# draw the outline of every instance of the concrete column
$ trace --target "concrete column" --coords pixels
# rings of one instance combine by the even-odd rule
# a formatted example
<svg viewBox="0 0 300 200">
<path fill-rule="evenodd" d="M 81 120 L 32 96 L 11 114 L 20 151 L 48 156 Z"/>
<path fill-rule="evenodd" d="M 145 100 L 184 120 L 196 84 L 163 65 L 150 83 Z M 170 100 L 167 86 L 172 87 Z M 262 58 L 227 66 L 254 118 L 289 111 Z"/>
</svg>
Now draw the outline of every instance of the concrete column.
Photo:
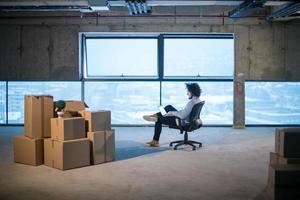
<svg viewBox="0 0 300 200">
<path fill-rule="evenodd" d="M 234 128 L 241 129 L 245 128 L 245 81 L 244 74 L 242 73 L 237 73 L 239 74 L 235 75 L 234 82 L 234 103 L 233 101 L 234 109 L 233 115 L 234 120 L 233 125 Z"/>
</svg>

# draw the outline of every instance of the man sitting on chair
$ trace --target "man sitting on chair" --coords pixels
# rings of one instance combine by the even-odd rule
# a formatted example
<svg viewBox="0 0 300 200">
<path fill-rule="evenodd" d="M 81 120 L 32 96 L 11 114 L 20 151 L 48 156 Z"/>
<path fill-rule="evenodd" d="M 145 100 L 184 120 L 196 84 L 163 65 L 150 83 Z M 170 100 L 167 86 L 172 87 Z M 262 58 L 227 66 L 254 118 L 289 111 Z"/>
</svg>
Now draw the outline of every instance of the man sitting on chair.
<svg viewBox="0 0 300 200">
<path fill-rule="evenodd" d="M 146 143 L 146 145 L 148 145 L 151 147 L 159 147 L 159 140 L 162 128 L 162 124 L 168 125 L 171 126 L 176 126 L 176 117 L 178 117 L 182 120 L 187 122 L 188 119 L 194 105 L 202 101 L 199 98 L 201 94 L 201 90 L 200 86 L 196 83 L 186 83 L 187 95 L 189 100 L 184 109 L 179 111 L 178 111 L 171 105 L 164 107 L 166 114 L 164 115 L 160 112 L 150 115 L 144 115 L 143 118 L 148 121 L 152 121 L 155 122 L 155 126 L 153 140 Z"/>
</svg>

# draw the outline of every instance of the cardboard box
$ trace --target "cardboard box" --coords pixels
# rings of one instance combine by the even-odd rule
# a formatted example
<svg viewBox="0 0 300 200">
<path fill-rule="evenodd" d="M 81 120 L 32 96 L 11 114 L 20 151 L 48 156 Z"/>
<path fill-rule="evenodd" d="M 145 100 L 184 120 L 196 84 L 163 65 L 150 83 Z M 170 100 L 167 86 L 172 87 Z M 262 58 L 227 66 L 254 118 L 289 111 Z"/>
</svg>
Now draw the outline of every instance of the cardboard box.
<svg viewBox="0 0 300 200">
<path fill-rule="evenodd" d="M 291 187 L 300 186 L 300 165 L 284 165 L 279 164 L 275 165 L 270 165 L 269 168 L 269 175 L 268 182 L 269 180 L 269 185 L 276 187 Z"/>
<path fill-rule="evenodd" d="M 64 111 L 64 113 L 62 117 L 65 118 L 82 117 L 81 116 L 77 111 Z"/>
<path fill-rule="evenodd" d="M 97 164 L 104 163 L 105 161 L 105 131 L 98 131 L 96 132 L 89 132 L 87 133 L 87 137 L 90 141 L 91 159 L 91 164 Z"/>
<path fill-rule="evenodd" d="M 84 138 L 86 134 L 85 133 L 85 122 L 84 118 L 80 117 L 76 117 L 78 118 L 51 118 L 51 138 L 54 139 L 63 141 L 66 140 L 70 140 L 75 139 Z"/>
<path fill-rule="evenodd" d="M 279 154 L 274 152 L 270 152 L 270 160 L 269 165 L 273 165 L 278 164 L 278 160 Z"/>
<path fill-rule="evenodd" d="M 279 155 L 278 153 L 270 152 L 270 165 L 275 164 L 300 164 L 300 158 L 285 158 Z"/>
<path fill-rule="evenodd" d="M 63 170 L 87 166 L 90 164 L 90 146 L 89 141 L 86 137 L 81 139 L 71 140 L 65 141 L 61 141 L 50 139 L 45 139 L 44 142 L 44 151 L 45 165 L 51 167 Z"/>
<path fill-rule="evenodd" d="M 105 161 L 107 162 L 115 160 L 115 131 L 113 130 L 106 130 L 105 133 Z"/>
<path fill-rule="evenodd" d="M 275 142 L 275 152 L 284 157 L 289 158 L 300 158 L 300 128 L 287 128 L 281 129 L 283 128 L 278 128 L 276 129 Z"/>
<path fill-rule="evenodd" d="M 105 130 L 107 131 L 88 132 L 88 137 L 91 142 L 91 150 L 92 164 L 99 164 L 105 162 L 109 162 L 115 160 L 115 131 L 113 130 Z"/>
<path fill-rule="evenodd" d="M 24 120 L 24 135 L 28 137 L 37 139 L 51 137 L 50 124 L 50 120 L 53 116 L 54 115 L 53 110 L 53 96 L 43 95 L 37 96 L 31 95 L 29 96 L 25 96 L 24 99 L 24 109 L 25 113 Z"/>
<path fill-rule="evenodd" d="M 81 116 L 84 117 L 87 122 L 86 121 L 87 132 L 101 131 L 106 130 L 110 130 L 111 128 L 111 112 L 107 110 L 90 111 L 84 110 L 86 111 L 80 111 Z"/>
<path fill-rule="evenodd" d="M 64 111 L 78 111 L 76 112 L 80 111 L 85 110 L 86 106 L 86 105 L 83 101 L 73 100 L 68 100 L 70 101 L 65 101 L 66 105 L 64 109 Z"/>
<path fill-rule="evenodd" d="M 14 161 L 18 163 L 26 164 L 35 166 L 43 164 L 44 149 L 43 148 L 43 139 L 34 139 L 24 136 L 15 136 L 13 139 L 14 157 Z"/>
</svg>

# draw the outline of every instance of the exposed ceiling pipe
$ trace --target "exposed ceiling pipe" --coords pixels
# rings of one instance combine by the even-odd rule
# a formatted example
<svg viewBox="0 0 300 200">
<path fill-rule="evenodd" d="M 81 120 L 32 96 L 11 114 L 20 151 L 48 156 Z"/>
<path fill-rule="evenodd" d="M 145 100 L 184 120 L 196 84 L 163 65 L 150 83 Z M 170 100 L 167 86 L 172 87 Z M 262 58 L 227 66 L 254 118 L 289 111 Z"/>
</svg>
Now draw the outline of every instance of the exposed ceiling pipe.
<svg viewBox="0 0 300 200">
<path fill-rule="evenodd" d="M 244 2 L 244 0 L 238 1 L 240 0 L 147 0 L 147 5 L 152 7 L 157 6 L 237 6 Z M 286 0 L 280 1 L 282 0 L 276 1 L 266 1 L 265 6 L 279 6 L 288 3 L 293 1 L 291 1 Z M 120 0 L 109 0 L 108 3 L 112 6 L 125 6 L 126 1 Z"/>
<path fill-rule="evenodd" d="M 266 2 L 266 0 L 247 0 L 233 10 L 229 12 L 229 17 L 232 18 L 236 18 L 247 17 L 252 14 L 260 8 L 264 7 L 263 6 Z"/>
<path fill-rule="evenodd" d="M 93 6 L 97 6 L 126 7 L 126 1 L 122 0 L 71 0 L 73 1 L 67 0 L 21 0 L 15 1 L 13 0 L 9 1 L 0 1 L 0 11 L 4 11 L 8 12 L 13 11 L 28 11 L 32 12 L 37 11 L 45 11 L 49 12 L 54 11 L 54 12 L 58 11 L 65 12 L 72 11 L 76 11 L 84 13 L 88 13 L 98 11 L 100 11 L 95 9 L 93 11 Z M 169 0 L 147 0 L 147 4 L 149 7 L 160 6 L 238 6 L 245 1 L 229 0 Z M 292 1 L 266 1 L 265 6 L 277 6 L 285 4 Z M 139 6 L 130 6 L 132 14 L 134 13 L 134 9 L 139 9 Z"/>
<path fill-rule="evenodd" d="M 223 19 L 224 17 L 228 17 L 228 15 L 224 15 L 222 14 L 218 15 L 214 14 L 208 15 L 210 14 L 200 15 L 177 15 L 173 14 L 161 15 L 155 15 L 157 14 L 151 15 L 143 15 L 139 16 L 129 15 L 102 15 L 98 13 L 86 13 L 88 14 L 72 15 L 51 15 L 47 16 L 43 15 L 36 16 L 38 15 L 30 16 L 26 15 L 18 16 L 0 16 L 0 19 L 20 19 L 18 18 L 26 19 L 30 19 L 38 17 L 41 18 L 62 18 L 60 17 L 69 18 L 98 18 L 137 18 L 135 17 L 145 18 L 149 17 L 150 18 L 168 18 L 172 17 L 181 18 L 179 17 L 188 18 L 218 18 Z M 252 15 L 254 16 L 249 16 L 249 18 L 264 18 L 264 15 Z"/>
<path fill-rule="evenodd" d="M 0 6 L 0 11 L 5 12 L 13 12 L 11 11 L 18 12 L 34 12 L 38 11 L 49 12 L 69 12 L 73 11 L 86 12 L 94 12 L 90 7 L 76 6 L 25 6 L 27 7 L 19 6 Z"/>
<path fill-rule="evenodd" d="M 150 6 L 237 6 L 244 2 L 243 0 L 239 1 L 240 0 L 147 0 L 147 5 Z M 30 0 L 26 1 L 27 0 L 12 0 L 10 1 L 0 1 L 0 6 L 90 6 L 89 1 L 94 1 L 92 0 L 63 0 L 59 1 L 55 0 L 42 0 L 38 1 L 38 0 L 34 1 Z M 294 1 L 282 0 L 276 1 L 267 1 L 264 6 L 279 6 L 284 4 L 293 2 Z M 126 5 L 125 0 L 108 0 L 107 3 L 110 6 L 118 6 L 125 7 Z M 103 2 L 103 0 L 94 0 L 96 2 Z"/>
<path fill-rule="evenodd" d="M 279 18 L 275 18 L 271 21 L 287 21 L 296 19 L 300 19 L 300 16 L 289 16 L 287 17 Z"/>
<path fill-rule="evenodd" d="M 300 3 L 290 3 L 276 10 L 266 17 L 267 20 L 274 20 L 276 18 L 284 18 L 296 13 L 299 11 L 300 11 Z"/>
<path fill-rule="evenodd" d="M 47 0 L 33 1 L 28 1 L 22 0 L 24 1 L 16 0 L 11 0 L 11 1 L 4 2 L 6 1 L 0 1 L 0 6 L 23 6 L 21 7 L 30 6 L 89 6 L 89 4 L 87 0 L 83 0 L 77 1 L 79 0 L 69 1 L 64 0 L 60 1 L 55 0 L 51 1 Z"/>
</svg>

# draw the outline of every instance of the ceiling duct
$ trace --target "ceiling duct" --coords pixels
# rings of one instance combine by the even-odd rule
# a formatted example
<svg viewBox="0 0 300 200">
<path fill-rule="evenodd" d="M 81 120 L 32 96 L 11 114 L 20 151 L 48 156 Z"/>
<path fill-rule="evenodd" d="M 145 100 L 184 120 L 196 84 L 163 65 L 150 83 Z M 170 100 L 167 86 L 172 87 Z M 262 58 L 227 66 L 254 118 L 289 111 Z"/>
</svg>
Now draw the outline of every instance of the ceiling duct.
<svg viewBox="0 0 300 200">
<path fill-rule="evenodd" d="M 299 10 L 300 12 L 300 3 L 299 3 L 293 2 L 295 3 L 290 3 L 281 7 L 266 17 L 267 20 L 273 20 L 279 18 L 284 18 L 294 14 L 298 12 Z"/>
<path fill-rule="evenodd" d="M 232 18 L 237 18 L 246 17 L 252 14 L 260 8 L 264 7 L 263 6 L 266 2 L 266 0 L 247 0 L 242 3 L 236 8 L 233 10 L 229 12 L 229 17 Z"/>
<path fill-rule="evenodd" d="M 42 5 L 44 6 L 0 6 L 0 11 L 7 12 L 13 12 L 11 11 L 18 12 L 33 12 L 37 11 L 46 12 L 68 12 L 72 11 L 87 12 L 91 12 L 91 9 L 87 6 L 46 6 Z"/>
<path fill-rule="evenodd" d="M 149 9 L 148 8 L 146 0 L 126 0 L 125 3 L 126 1 L 126 6 L 130 15 L 134 15 L 149 14 L 151 13 L 151 10 Z"/>
<path fill-rule="evenodd" d="M 109 9 L 109 5 L 107 0 L 88 0 L 88 3 L 90 7 L 93 11 L 108 11 Z"/>
<path fill-rule="evenodd" d="M 96 12 L 108 10 L 113 7 L 122 7 L 127 8 L 129 13 L 133 15 L 142 15 L 152 13 L 150 8 L 155 7 L 168 7 L 172 6 L 176 7 L 185 6 L 212 6 L 226 6 L 226 13 L 229 6 L 238 6 L 238 8 L 230 12 L 232 18 L 236 18 L 244 16 L 252 10 L 257 7 L 268 6 L 274 6 L 275 8 L 295 2 L 296 1 L 278 0 L 269 1 L 257 0 L 248 0 L 244 1 L 236 0 L 129 0 L 61 0 L 0 0 L 0 11 L 12 12 L 17 11 L 50 11 L 77 11 L 85 13 Z M 264 4 L 261 2 L 265 2 Z"/>
</svg>

